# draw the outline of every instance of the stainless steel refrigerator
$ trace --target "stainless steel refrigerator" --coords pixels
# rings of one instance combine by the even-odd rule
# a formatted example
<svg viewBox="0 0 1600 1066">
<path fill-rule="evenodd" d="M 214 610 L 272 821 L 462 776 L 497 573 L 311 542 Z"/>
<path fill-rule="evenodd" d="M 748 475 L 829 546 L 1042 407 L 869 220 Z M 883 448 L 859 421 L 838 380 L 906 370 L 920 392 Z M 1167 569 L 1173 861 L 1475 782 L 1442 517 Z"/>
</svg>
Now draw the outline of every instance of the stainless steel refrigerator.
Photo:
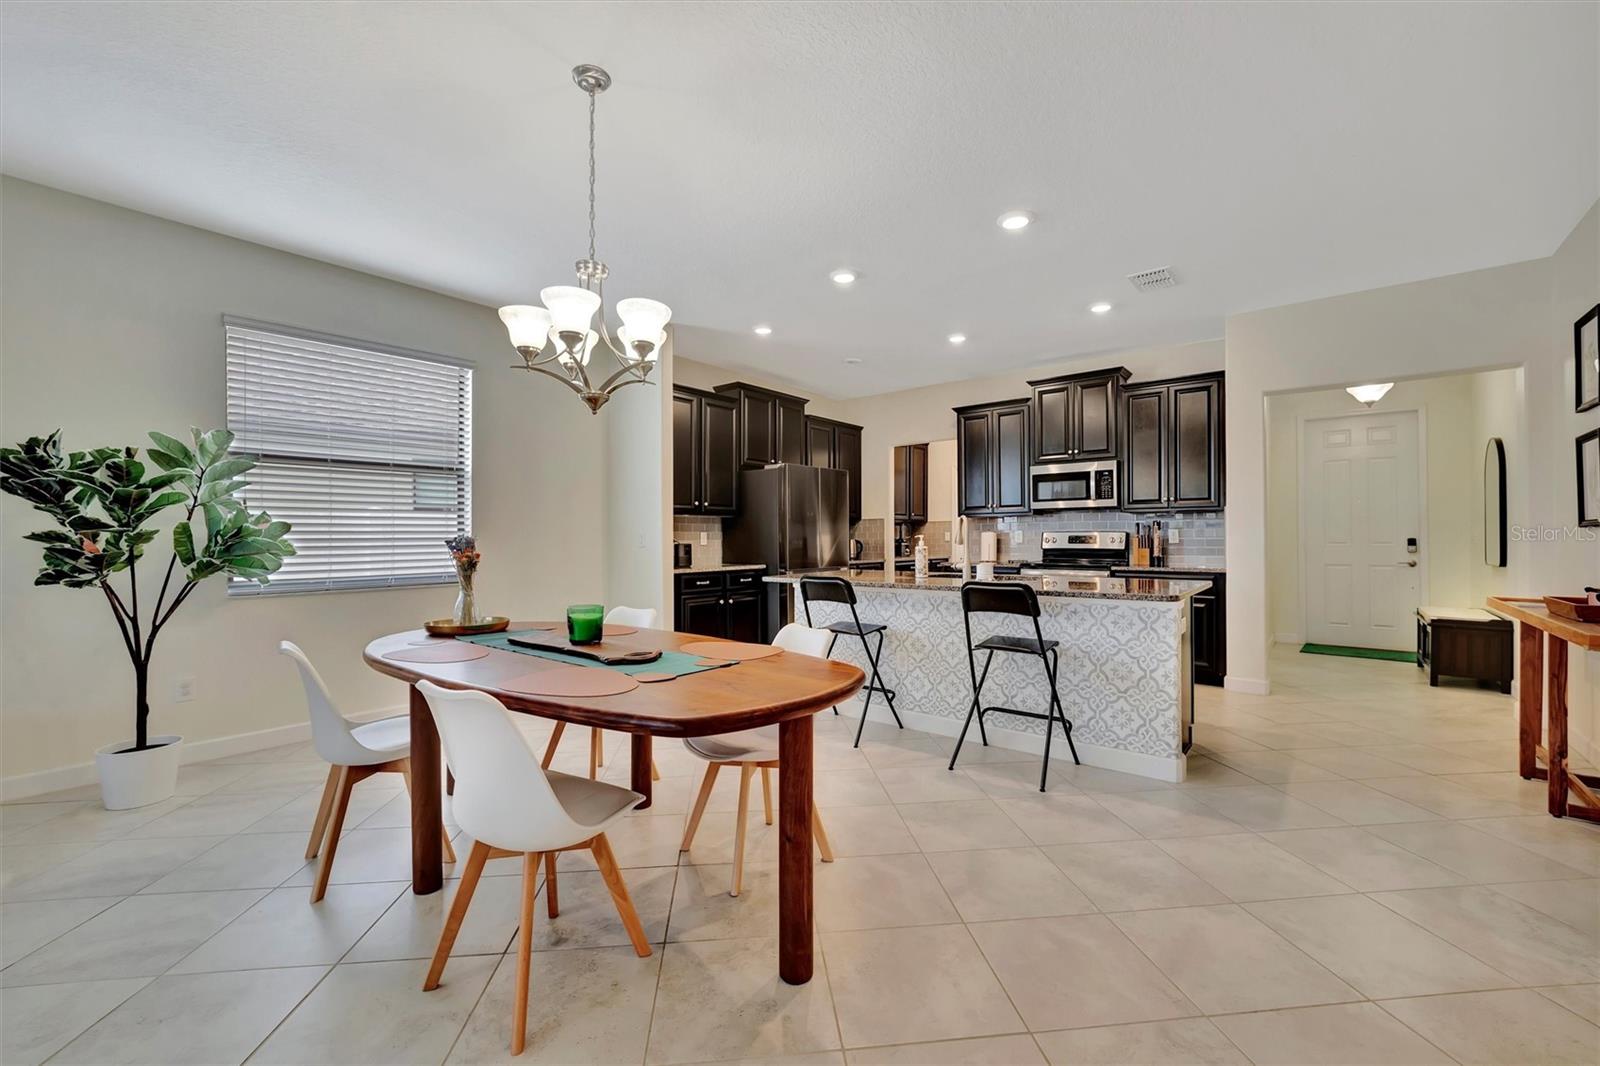
<svg viewBox="0 0 1600 1066">
<path fill-rule="evenodd" d="M 842 470 L 784 463 L 741 473 L 738 515 L 726 521 L 723 542 L 724 562 L 765 564 L 768 574 L 846 566 L 848 558 L 848 473 Z M 770 640 L 790 616 L 790 585 L 769 585 L 765 606 L 764 638 Z"/>
</svg>

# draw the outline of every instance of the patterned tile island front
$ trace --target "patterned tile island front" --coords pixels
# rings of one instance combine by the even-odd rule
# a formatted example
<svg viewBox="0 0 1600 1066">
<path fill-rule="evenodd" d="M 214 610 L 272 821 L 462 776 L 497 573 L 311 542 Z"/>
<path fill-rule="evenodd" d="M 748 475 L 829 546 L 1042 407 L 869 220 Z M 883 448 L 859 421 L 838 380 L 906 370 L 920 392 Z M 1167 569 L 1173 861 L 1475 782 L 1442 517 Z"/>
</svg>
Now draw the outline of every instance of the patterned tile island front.
<svg viewBox="0 0 1600 1066">
<path fill-rule="evenodd" d="M 1058 690 L 1083 763 L 1170 781 L 1183 781 L 1192 700 L 1189 599 L 1210 583 L 1156 579 L 1043 578 L 1022 580 L 1038 591 L 1043 635 L 1060 642 Z M 959 577 L 930 576 L 918 582 L 911 574 L 870 569 L 826 571 L 815 576 L 838 576 L 854 584 L 861 621 L 887 625 L 880 667 L 886 684 L 897 692 L 896 706 L 907 725 L 952 737 L 952 747 L 973 699 Z M 1044 712 L 1047 708 L 1048 684 L 1042 664 L 1033 656 L 996 654 L 983 687 L 983 705 Z M 997 712 L 984 714 L 990 744 L 1041 752 L 1045 722 Z M 973 642 L 991 634 L 1033 635 L 1031 620 L 1012 616 L 973 615 Z M 860 640 L 841 635 L 831 655 L 869 670 Z M 810 606 L 814 625 L 849 619 L 848 606 L 819 602 Z M 890 721 L 880 695 L 874 697 L 871 718 Z M 1070 759 L 1058 727 L 1051 756 Z M 803 575 L 767 576 L 766 582 L 797 584 Z M 968 732 L 967 744 L 982 744 L 976 727 Z M 805 621 L 796 595 L 795 620 Z"/>
</svg>

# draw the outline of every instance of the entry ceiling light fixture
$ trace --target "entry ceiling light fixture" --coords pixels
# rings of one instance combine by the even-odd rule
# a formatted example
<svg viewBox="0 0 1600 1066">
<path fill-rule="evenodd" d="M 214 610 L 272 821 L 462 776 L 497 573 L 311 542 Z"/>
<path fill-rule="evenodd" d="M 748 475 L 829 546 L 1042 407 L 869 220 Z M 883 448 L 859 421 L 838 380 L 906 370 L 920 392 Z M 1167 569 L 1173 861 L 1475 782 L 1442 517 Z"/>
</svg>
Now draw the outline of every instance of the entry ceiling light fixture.
<svg viewBox="0 0 1600 1066">
<path fill-rule="evenodd" d="M 1393 382 L 1366 384 L 1348 387 L 1344 390 L 1357 401 L 1370 409 L 1392 389 Z"/>
<path fill-rule="evenodd" d="M 540 290 L 542 305 L 512 305 L 498 309 L 513 345 L 525 360 L 521 368 L 550 376 L 568 386 L 596 414 L 614 392 L 629 384 L 646 382 L 658 359 L 672 311 L 666 304 L 651 299 L 631 298 L 619 301 L 616 309 L 621 322 L 614 342 L 607 328 L 603 286 L 610 269 L 595 256 L 595 106 L 597 96 L 611 85 L 611 76 L 599 66 L 584 64 L 573 68 L 572 79 L 589 98 L 589 256 L 574 263 L 578 286 L 551 286 Z M 620 366 L 596 386 L 591 381 L 588 370 L 592 353 L 600 342 Z"/>
</svg>

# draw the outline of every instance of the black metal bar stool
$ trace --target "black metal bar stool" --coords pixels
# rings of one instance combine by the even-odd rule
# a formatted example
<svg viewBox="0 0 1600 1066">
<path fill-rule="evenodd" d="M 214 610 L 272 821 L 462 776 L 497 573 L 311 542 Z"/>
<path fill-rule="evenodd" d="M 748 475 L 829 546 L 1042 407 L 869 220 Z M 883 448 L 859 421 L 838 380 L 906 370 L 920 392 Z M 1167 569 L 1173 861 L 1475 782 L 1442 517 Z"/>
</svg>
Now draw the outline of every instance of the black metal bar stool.
<svg viewBox="0 0 1600 1066">
<path fill-rule="evenodd" d="M 974 582 L 965 583 L 961 590 L 969 663 L 974 695 L 948 768 L 953 770 L 967 731 L 976 715 L 983 744 L 988 745 L 982 716 L 989 712 L 998 712 L 1046 721 L 1045 743 L 1039 790 L 1045 792 L 1048 771 L 1052 721 L 1060 722 L 1075 764 L 1080 762 L 1072 738 L 1072 723 L 1066 719 L 1057 690 L 1059 641 L 1043 639 L 1039 621 L 1040 610 L 1036 593 L 1031 586 L 1018 582 Z M 981 691 L 996 652 L 1028 654 L 1039 657 L 1044 665 L 1049 687 L 1049 710 L 1044 713 L 981 704 Z M 1002 614 L 1032 618 L 1035 637 L 994 635 L 973 644 L 971 622 L 973 614 Z M 981 675 L 976 667 L 975 650 L 985 650 L 987 654 Z"/>
<path fill-rule="evenodd" d="M 904 728 L 894 705 L 895 691 L 885 686 L 880 673 L 880 659 L 887 626 L 877 623 L 862 623 L 856 609 L 857 601 L 852 584 L 839 577 L 802 577 L 799 585 L 807 625 L 812 626 L 810 606 L 812 601 L 841 603 L 849 607 L 851 620 L 834 622 L 822 627 L 832 632 L 836 641 L 839 634 L 853 635 L 860 638 L 871 667 L 869 683 L 864 688 L 866 695 L 854 747 L 859 747 L 873 692 L 883 693 L 898 727 Z M 871 634 L 878 634 L 876 650 L 868 640 Z"/>
</svg>

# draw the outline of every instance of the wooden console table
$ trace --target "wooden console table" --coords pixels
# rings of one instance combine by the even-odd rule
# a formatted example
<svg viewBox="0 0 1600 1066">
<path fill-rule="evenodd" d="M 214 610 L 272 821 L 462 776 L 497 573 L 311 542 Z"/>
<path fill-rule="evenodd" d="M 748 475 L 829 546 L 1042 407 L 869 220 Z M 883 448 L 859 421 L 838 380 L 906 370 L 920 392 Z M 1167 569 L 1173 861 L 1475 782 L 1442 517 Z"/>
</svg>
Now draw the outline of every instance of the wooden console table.
<svg viewBox="0 0 1600 1066">
<path fill-rule="evenodd" d="M 1520 623 L 1519 644 L 1519 775 L 1525 779 L 1539 778 L 1548 780 L 1548 810 L 1555 817 L 1575 816 L 1600 823 L 1600 798 L 1594 790 L 1600 787 L 1600 776 L 1568 770 L 1567 695 L 1569 645 L 1590 651 L 1600 649 L 1600 624 L 1575 622 L 1552 616 L 1539 598 L 1489 597 L 1486 606 Z M 1548 718 L 1548 741 L 1541 745 L 1542 720 Z M 1544 769 L 1537 764 L 1543 758 Z"/>
</svg>

